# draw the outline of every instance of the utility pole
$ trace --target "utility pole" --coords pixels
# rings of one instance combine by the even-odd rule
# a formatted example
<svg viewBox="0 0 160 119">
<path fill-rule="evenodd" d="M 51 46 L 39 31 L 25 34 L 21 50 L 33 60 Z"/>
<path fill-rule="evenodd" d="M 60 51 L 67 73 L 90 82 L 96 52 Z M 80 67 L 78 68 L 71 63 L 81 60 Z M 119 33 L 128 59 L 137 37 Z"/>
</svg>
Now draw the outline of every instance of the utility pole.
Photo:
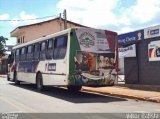
<svg viewBox="0 0 160 119">
<path fill-rule="evenodd" d="M 60 24 L 60 32 L 62 29 L 62 24 L 61 13 L 60 14 L 59 18 Z"/>
<path fill-rule="evenodd" d="M 66 8 L 63 13 L 64 23 L 64 29 L 67 29 L 67 17 Z"/>
</svg>

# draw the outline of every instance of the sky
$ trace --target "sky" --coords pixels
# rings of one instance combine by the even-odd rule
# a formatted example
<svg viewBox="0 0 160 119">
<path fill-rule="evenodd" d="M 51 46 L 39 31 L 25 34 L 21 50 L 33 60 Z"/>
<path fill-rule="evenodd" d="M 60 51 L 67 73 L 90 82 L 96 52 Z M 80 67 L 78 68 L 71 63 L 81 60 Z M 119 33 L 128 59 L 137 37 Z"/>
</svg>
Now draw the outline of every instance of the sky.
<svg viewBox="0 0 160 119">
<path fill-rule="evenodd" d="M 0 36 L 3 36 L 9 39 L 7 42 L 7 45 L 16 45 L 16 39 L 10 36 L 10 32 L 19 26 L 31 24 L 51 19 L 59 16 L 60 13 L 62 13 L 65 8 L 67 11 L 67 19 L 80 24 L 91 27 L 101 29 L 105 29 L 114 31 L 120 34 L 125 33 L 152 26 L 159 25 L 160 23 L 160 0 L 0 0 Z M 23 21 L 4 21 L 6 20 L 25 20 Z M 46 17 L 48 18 L 38 19 L 36 18 Z M 26 20 L 28 19 L 35 19 L 33 20 Z M 53 16 L 51 17 L 47 17 L 48 16 Z"/>
</svg>

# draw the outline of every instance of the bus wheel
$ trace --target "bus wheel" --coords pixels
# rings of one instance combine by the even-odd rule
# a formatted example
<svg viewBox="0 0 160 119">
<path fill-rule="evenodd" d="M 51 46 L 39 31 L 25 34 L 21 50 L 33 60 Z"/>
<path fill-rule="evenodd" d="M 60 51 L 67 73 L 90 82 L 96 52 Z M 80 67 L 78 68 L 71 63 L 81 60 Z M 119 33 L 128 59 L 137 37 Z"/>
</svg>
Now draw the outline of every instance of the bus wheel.
<svg viewBox="0 0 160 119">
<path fill-rule="evenodd" d="M 76 86 L 70 85 L 67 87 L 69 92 L 77 92 L 81 90 L 82 86 Z"/>
<path fill-rule="evenodd" d="M 36 79 L 36 86 L 38 91 L 42 91 L 44 87 L 43 86 L 43 81 L 42 74 L 40 73 L 38 73 Z"/>
<path fill-rule="evenodd" d="M 20 85 L 20 82 L 17 78 L 17 72 L 15 72 L 14 75 L 14 80 L 16 85 Z"/>
</svg>

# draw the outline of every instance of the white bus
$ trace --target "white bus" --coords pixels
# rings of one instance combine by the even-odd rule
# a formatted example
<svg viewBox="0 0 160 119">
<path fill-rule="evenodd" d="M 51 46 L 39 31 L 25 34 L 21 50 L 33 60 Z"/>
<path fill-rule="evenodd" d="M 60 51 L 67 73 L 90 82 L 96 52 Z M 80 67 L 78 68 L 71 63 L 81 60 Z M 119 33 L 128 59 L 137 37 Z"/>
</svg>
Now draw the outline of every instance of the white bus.
<svg viewBox="0 0 160 119">
<path fill-rule="evenodd" d="M 117 61 L 116 54 L 118 54 L 116 49 L 117 41 L 117 33 L 111 31 L 105 30 L 101 30 L 89 28 L 71 28 L 66 30 L 58 32 L 54 34 L 44 37 L 25 43 L 15 46 L 12 51 L 10 59 L 9 71 L 8 76 L 8 80 L 13 81 L 17 84 L 20 84 L 20 82 L 26 82 L 36 84 L 38 90 L 40 91 L 46 86 L 66 86 L 69 90 L 76 91 L 80 90 L 82 86 L 97 86 L 114 85 L 115 76 L 113 74 L 116 70 L 116 65 Z"/>
</svg>

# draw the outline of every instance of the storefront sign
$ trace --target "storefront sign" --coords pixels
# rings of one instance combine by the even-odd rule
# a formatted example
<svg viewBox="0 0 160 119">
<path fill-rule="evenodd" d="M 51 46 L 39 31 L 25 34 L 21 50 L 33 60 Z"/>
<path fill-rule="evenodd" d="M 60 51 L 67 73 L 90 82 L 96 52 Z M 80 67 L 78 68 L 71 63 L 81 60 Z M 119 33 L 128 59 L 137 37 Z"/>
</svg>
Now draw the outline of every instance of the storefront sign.
<svg viewBox="0 0 160 119">
<path fill-rule="evenodd" d="M 134 44 L 132 45 L 131 45 L 127 47 L 122 48 L 118 48 L 119 52 L 119 56 L 120 58 L 127 57 L 136 57 L 136 45 Z"/>
<path fill-rule="evenodd" d="M 160 61 L 160 40 L 156 41 L 154 41 L 149 44 L 148 45 L 148 53 L 149 61 Z"/>
<path fill-rule="evenodd" d="M 156 26 L 144 29 L 144 37 L 145 39 L 150 38 L 156 37 L 160 36 L 160 25 L 159 25 L 157 26 Z"/>
<path fill-rule="evenodd" d="M 121 46 L 128 44 L 132 44 L 139 40 L 145 39 L 144 38 L 144 30 L 139 30 L 137 31 L 124 34 L 118 35 L 118 45 Z"/>
</svg>

